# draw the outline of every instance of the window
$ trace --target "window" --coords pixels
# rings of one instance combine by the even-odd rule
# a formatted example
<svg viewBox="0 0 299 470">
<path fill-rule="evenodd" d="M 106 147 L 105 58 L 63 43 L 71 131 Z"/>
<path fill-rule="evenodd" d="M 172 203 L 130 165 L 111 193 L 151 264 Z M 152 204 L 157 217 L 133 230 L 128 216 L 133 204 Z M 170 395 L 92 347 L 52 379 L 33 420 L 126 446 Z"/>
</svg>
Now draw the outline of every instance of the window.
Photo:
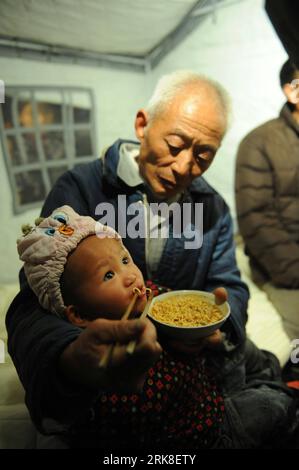
<svg viewBox="0 0 299 470">
<path fill-rule="evenodd" d="M 6 87 L 5 103 L 0 106 L 0 129 L 3 151 L 14 200 L 14 213 L 20 213 L 28 209 L 40 206 L 53 185 L 60 175 L 69 169 L 80 163 L 93 160 L 97 155 L 95 139 L 95 114 L 92 90 L 81 88 L 20 87 L 20 86 Z"/>
</svg>

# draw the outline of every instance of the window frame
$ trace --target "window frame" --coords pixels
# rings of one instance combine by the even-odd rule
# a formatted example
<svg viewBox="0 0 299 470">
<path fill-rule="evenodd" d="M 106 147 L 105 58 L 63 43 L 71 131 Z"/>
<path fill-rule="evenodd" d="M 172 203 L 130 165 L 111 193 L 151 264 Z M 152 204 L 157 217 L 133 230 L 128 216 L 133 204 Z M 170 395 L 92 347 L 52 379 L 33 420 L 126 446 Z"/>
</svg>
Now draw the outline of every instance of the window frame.
<svg viewBox="0 0 299 470">
<path fill-rule="evenodd" d="M 53 168 L 66 167 L 66 171 L 81 163 L 85 163 L 94 160 L 98 154 L 96 135 L 96 119 L 94 91 L 90 88 L 84 87 L 49 86 L 18 86 L 6 86 L 6 96 L 12 97 L 12 102 L 11 106 L 13 127 L 9 129 L 5 128 L 2 104 L 0 107 L 0 129 L 1 141 L 4 159 L 13 198 L 13 213 L 17 215 L 34 208 L 41 207 L 46 197 L 49 193 L 53 185 L 51 182 L 49 169 Z M 43 187 L 45 190 L 45 196 L 42 200 L 24 203 L 19 202 L 18 197 L 16 175 L 32 170 L 41 171 Z M 62 118 L 60 123 L 41 125 L 38 121 L 38 113 L 37 106 L 38 102 L 47 102 L 37 100 L 36 96 L 39 92 L 46 93 L 54 92 L 61 95 L 61 114 Z M 61 131 L 63 135 L 65 158 L 54 160 L 47 159 L 42 142 L 42 133 L 50 131 Z M 77 93 L 84 93 L 88 96 L 90 104 L 90 114 L 88 122 L 74 122 L 74 113 L 75 105 L 72 100 L 72 94 Z M 25 93 L 29 95 L 28 101 L 32 106 L 33 127 L 24 127 L 19 123 L 18 106 L 18 101 L 25 100 L 20 96 Z M 75 130 L 88 130 L 91 141 L 91 155 L 81 156 L 76 156 L 75 137 Z M 28 163 L 26 160 L 26 152 L 22 134 L 34 134 L 38 158 L 38 162 Z M 14 165 L 8 148 L 7 137 L 14 136 L 22 161 L 20 164 Z"/>
</svg>

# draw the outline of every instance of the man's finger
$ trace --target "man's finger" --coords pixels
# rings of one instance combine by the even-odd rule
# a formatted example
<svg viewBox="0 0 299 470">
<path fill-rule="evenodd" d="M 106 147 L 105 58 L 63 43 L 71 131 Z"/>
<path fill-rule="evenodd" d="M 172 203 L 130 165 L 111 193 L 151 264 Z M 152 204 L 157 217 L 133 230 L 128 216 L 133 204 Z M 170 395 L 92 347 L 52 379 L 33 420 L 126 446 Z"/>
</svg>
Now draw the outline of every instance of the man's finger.
<svg viewBox="0 0 299 470">
<path fill-rule="evenodd" d="M 138 344 L 136 347 L 132 355 L 128 355 L 126 352 L 126 346 L 122 345 L 118 345 L 114 347 L 110 359 L 109 364 L 112 368 L 121 366 L 124 363 L 130 363 L 130 367 L 134 372 L 137 376 L 139 371 L 146 371 L 159 357 L 162 351 L 161 345 L 157 342 L 150 343 Z"/>
<path fill-rule="evenodd" d="M 108 344 L 117 342 L 121 344 L 126 344 L 130 341 L 138 338 L 143 332 L 146 326 L 144 322 L 137 319 L 135 320 L 115 320 L 97 319 L 90 324 L 88 328 L 90 328 L 91 333 L 98 344 Z"/>
<path fill-rule="evenodd" d="M 228 294 L 225 288 L 221 287 L 214 289 L 213 293 L 215 296 L 215 301 L 216 305 L 220 305 L 227 301 L 228 297 Z"/>
</svg>

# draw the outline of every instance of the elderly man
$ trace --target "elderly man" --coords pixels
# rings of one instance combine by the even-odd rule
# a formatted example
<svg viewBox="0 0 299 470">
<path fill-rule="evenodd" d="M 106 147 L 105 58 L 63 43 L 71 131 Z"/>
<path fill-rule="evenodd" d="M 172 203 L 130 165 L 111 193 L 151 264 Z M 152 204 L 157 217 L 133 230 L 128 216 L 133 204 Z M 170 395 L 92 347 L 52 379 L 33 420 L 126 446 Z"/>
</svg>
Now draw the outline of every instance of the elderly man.
<svg viewBox="0 0 299 470">
<path fill-rule="evenodd" d="M 116 229 L 125 222 L 128 229 L 124 242 L 145 277 L 150 277 L 162 285 L 176 289 L 194 289 L 212 291 L 222 285 L 225 289 L 217 292 L 224 300 L 228 294 L 232 314 L 221 331 L 191 347 L 181 344 L 174 345 L 184 353 L 207 349 L 210 365 L 222 370 L 221 385 L 225 393 L 242 389 L 245 383 L 244 369 L 254 373 L 264 366 L 270 371 L 271 359 L 263 357 L 251 346 L 251 353 L 244 362 L 245 327 L 248 291 L 241 279 L 235 262 L 232 223 L 228 208 L 222 198 L 201 177 L 211 164 L 220 145 L 227 126 L 227 96 L 218 84 L 190 72 L 178 72 L 161 79 L 147 107 L 138 111 L 135 122 L 136 135 L 140 143 L 119 140 L 106 151 L 102 158 L 69 171 L 60 178 L 50 193 L 41 213 L 46 217 L 57 207 L 67 203 L 82 215 L 99 216 L 103 207 L 114 207 L 117 214 Z M 121 389 L 125 382 L 130 391 L 142 386 L 145 372 L 161 352 L 153 326 L 147 321 L 140 323 L 136 320 L 125 322 L 97 320 L 83 331 L 41 310 L 22 275 L 22 288 L 8 312 L 9 349 L 26 390 L 26 401 L 35 424 L 41 429 L 48 427 L 45 418 L 67 421 L 89 408 L 97 396 L 99 389 Z M 274 389 L 267 394 L 254 388 L 253 392 L 248 392 L 238 405 L 228 404 L 228 411 L 238 409 L 227 426 L 238 422 L 241 408 L 245 413 L 246 433 L 235 429 L 235 446 L 245 446 L 249 439 L 247 433 L 258 429 L 255 445 L 260 445 L 263 434 L 254 414 L 248 412 L 250 406 L 254 408 L 272 402 L 274 411 L 264 412 L 268 436 L 276 420 L 283 422 L 289 414 L 285 411 L 292 401 L 288 394 L 282 394 Z M 151 230 L 165 224 L 165 217 L 154 217 L 151 204 L 163 201 L 170 206 L 175 202 L 183 209 L 190 208 L 190 230 L 175 233 L 175 214 L 168 216 L 169 238 L 154 237 Z M 131 237 L 129 227 L 132 220 L 132 205 L 144 214 L 144 236 Z M 115 349 L 109 365 L 105 371 L 99 369 L 98 365 L 112 340 L 121 343 Z M 131 339 L 137 339 L 137 347 L 133 357 L 127 357 L 122 346 Z M 199 227 L 194 222 L 196 204 L 203 203 L 203 220 Z M 202 230 L 203 242 L 190 247 L 186 244 L 192 234 L 196 237 Z M 119 195 L 125 196 L 125 209 L 118 211 Z M 274 375 L 267 372 L 263 379 L 272 379 Z M 152 216 L 153 224 L 146 223 Z"/>
</svg>

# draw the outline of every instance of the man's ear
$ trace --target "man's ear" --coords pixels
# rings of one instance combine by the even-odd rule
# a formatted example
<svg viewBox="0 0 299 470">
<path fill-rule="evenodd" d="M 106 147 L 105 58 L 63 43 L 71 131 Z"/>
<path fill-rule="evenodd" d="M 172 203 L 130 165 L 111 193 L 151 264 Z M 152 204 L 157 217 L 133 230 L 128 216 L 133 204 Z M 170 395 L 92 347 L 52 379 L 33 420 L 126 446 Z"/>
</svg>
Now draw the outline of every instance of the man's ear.
<svg viewBox="0 0 299 470">
<path fill-rule="evenodd" d="M 72 305 L 70 305 L 66 307 L 64 313 L 70 323 L 74 324 L 76 326 L 83 328 L 87 326 L 89 322 L 88 320 L 81 318 L 77 311 L 76 306 Z"/>
<path fill-rule="evenodd" d="M 135 120 L 135 132 L 136 136 L 140 142 L 144 137 L 145 133 L 145 129 L 148 123 L 148 113 L 143 109 L 142 109 L 138 111 Z"/>
</svg>

